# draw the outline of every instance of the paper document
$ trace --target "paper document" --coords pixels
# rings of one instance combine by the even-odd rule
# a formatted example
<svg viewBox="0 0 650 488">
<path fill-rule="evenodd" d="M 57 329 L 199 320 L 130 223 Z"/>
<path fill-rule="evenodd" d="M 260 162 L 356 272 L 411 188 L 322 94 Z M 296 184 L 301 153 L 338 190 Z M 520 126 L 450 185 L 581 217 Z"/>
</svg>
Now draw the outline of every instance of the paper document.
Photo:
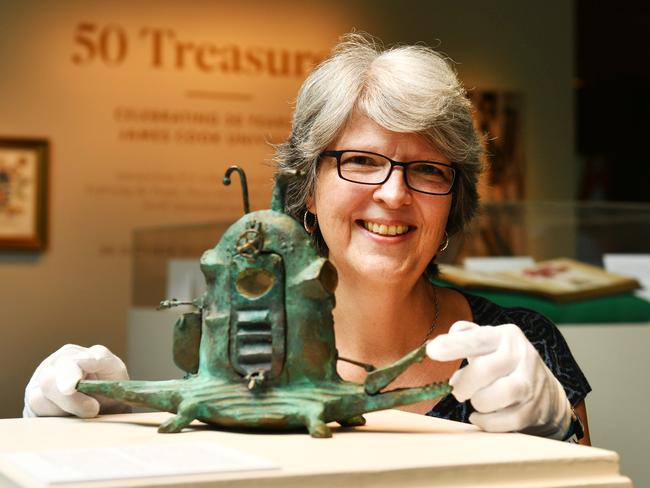
<svg viewBox="0 0 650 488">
<path fill-rule="evenodd" d="M 56 450 L 2 453 L 0 457 L 9 462 L 32 477 L 47 484 L 132 478 L 215 473 L 220 472 L 277 469 L 280 467 L 272 462 L 238 450 L 212 443 L 202 442 L 169 445 L 149 444 L 111 447 L 65 449 Z"/>
<path fill-rule="evenodd" d="M 496 257 L 465 257 L 463 263 L 464 268 L 471 271 L 488 272 L 496 272 L 522 268 L 528 266 L 532 266 L 536 263 L 533 258 L 529 256 L 500 256 Z"/>
<path fill-rule="evenodd" d="M 609 271 L 627 275 L 635 277 L 642 285 L 643 289 L 637 291 L 636 295 L 650 301 L 650 254 L 605 254 L 603 257 L 604 267 Z"/>
</svg>

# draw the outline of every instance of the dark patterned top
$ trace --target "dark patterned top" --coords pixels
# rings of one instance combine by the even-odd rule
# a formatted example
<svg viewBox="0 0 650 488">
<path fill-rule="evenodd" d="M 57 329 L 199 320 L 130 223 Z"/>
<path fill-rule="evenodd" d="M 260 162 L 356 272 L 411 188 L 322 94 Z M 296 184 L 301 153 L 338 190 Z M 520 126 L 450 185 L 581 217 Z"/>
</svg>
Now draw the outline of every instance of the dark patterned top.
<svg viewBox="0 0 650 488">
<path fill-rule="evenodd" d="M 543 315 L 525 308 L 504 308 L 482 297 L 464 294 L 470 306 L 473 316 L 473 321 L 480 325 L 497 325 L 510 323 L 518 326 L 536 349 L 548 367 L 563 386 L 570 403 L 574 406 L 583 399 L 591 390 L 590 385 L 573 357 L 565 340 L 556 326 Z M 460 403 L 450 394 L 438 402 L 426 415 L 468 423 L 469 415 L 474 411 L 469 401 Z M 461 367 L 468 363 L 464 360 Z"/>
</svg>

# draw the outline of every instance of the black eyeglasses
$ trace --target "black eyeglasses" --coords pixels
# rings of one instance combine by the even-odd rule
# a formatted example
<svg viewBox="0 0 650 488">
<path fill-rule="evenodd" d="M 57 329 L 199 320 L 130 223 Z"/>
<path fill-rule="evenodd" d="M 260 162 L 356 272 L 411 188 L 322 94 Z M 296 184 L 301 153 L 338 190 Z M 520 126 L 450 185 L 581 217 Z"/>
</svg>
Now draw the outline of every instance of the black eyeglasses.
<svg viewBox="0 0 650 488">
<path fill-rule="evenodd" d="M 338 174 L 340 178 L 354 183 L 372 185 L 380 185 L 388 181 L 394 167 L 398 166 L 403 168 L 405 181 L 408 188 L 418 192 L 434 195 L 448 195 L 452 190 L 456 173 L 455 168 L 448 164 L 430 161 L 420 161 L 398 162 L 380 154 L 366 151 L 346 150 L 323 151 L 320 156 L 332 157 L 336 158 Z"/>
</svg>

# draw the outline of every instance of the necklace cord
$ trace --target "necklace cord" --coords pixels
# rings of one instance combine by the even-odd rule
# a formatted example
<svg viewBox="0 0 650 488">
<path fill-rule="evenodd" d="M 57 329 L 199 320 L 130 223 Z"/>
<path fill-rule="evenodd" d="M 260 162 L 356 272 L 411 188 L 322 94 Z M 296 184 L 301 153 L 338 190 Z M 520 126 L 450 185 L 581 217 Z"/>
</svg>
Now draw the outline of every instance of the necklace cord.
<svg viewBox="0 0 650 488">
<path fill-rule="evenodd" d="M 433 321 L 429 328 L 422 344 L 425 344 L 430 338 L 433 332 L 437 326 L 440 312 L 440 310 L 437 293 L 435 285 L 433 287 L 434 309 L 435 309 Z"/>
</svg>

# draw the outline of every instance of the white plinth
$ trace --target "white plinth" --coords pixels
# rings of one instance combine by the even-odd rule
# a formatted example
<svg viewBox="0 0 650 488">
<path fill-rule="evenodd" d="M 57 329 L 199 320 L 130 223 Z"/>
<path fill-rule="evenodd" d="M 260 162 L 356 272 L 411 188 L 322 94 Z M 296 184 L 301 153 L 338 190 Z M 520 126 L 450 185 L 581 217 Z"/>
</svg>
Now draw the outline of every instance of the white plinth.
<svg viewBox="0 0 650 488">
<path fill-rule="evenodd" d="M 232 432 L 205 428 L 201 423 L 178 434 L 158 434 L 155 427 L 170 414 L 152 413 L 108 416 L 87 420 L 68 418 L 14 419 L 0 420 L 0 453 L 82 447 L 154 445 L 185 445 L 189 442 L 216 443 L 266 459 L 281 468 L 272 470 L 145 478 L 55 485 L 61 487 L 187 486 L 286 487 L 438 487 L 519 487 L 523 488 L 632 487 L 630 480 L 620 475 L 617 453 L 518 434 L 492 434 L 481 432 L 472 426 L 398 411 L 385 411 L 368 414 L 366 427 L 354 429 L 335 428 L 332 439 L 313 439 L 305 433 L 266 433 Z M 3 460 L 0 464 L 0 486 L 44 486 Z"/>
</svg>

